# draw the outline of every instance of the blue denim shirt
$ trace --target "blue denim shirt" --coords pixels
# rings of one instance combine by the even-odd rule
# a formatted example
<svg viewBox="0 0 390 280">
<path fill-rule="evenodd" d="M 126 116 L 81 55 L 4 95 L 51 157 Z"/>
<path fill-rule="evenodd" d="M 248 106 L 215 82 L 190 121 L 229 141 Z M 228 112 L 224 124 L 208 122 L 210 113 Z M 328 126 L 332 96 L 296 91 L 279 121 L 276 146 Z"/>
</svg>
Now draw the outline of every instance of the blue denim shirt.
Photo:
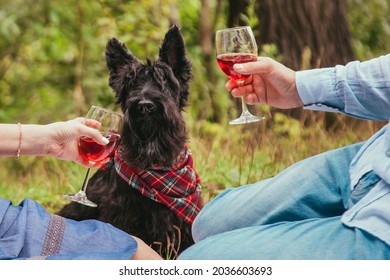
<svg viewBox="0 0 390 280">
<path fill-rule="evenodd" d="M 364 62 L 355 61 L 343 66 L 339 65 L 335 67 L 309 70 L 297 72 L 296 77 L 297 89 L 306 109 L 343 113 L 347 115 L 359 118 L 373 120 L 390 120 L 390 54 Z M 349 174 L 351 183 L 350 187 L 353 192 L 360 180 L 372 170 L 378 177 L 374 185 L 355 203 L 347 204 L 348 210 L 342 215 L 342 221 L 345 225 L 364 229 L 390 245 L 390 125 L 388 124 L 368 140 L 361 149 L 351 163 Z"/>
</svg>

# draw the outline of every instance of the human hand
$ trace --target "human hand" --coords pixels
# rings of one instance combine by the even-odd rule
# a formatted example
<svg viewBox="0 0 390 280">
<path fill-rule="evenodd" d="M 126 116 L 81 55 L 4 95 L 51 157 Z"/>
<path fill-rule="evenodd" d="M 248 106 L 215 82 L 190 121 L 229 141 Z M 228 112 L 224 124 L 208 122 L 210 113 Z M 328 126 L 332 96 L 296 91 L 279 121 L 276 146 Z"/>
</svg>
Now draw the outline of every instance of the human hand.
<svg viewBox="0 0 390 280">
<path fill-rule="evenodd" d="M 78 142 L 80 137 L 84 136 L 89 137 L 99 144 L 104 145 L 108 144 L 108 140 L 102 136 L 100 132 L 96 129 L 100 126 L 99 122 L 95 120 L 80 117 L 73 120 L 62 122 L 58 122 L 47 125 L 47 129 L 50 130 L 49 144 L 49 149 L 48 154 L 49 154 L 63 160 L 71 160 L 87 167 L 96 167 L 101 165 L 103 163 L 92 165 L 81 157 L 78 151 Z"/>
<path fill-rule="evenodd" d="M 225 87 L 235 97 L 244 95 L 246 104 L 254 104 L 258 103 L 263 104 L 267 104 L 276 108 L 285 109 L 300 107 L 304 105 L 297 92 L 295 80 L 295 72 L 274 60 L 266 57 L 258 57 L 258 61 L 234 65 L 234 70 L 241 74 L 247 74 L 251 75 L 244 83 L 244 85 L 240 86 L 232 79 L 228 81 Z"/>
<path fill-rule="evenodd" d="M 162 257 L 155 251 L 142 240 L 141 239 L 134 236 L 132 236 L 136 241 L 138 245 L 137 251 L 135 253 L 132 258 L 132 260 L 162 260 Z"/>
</svg>

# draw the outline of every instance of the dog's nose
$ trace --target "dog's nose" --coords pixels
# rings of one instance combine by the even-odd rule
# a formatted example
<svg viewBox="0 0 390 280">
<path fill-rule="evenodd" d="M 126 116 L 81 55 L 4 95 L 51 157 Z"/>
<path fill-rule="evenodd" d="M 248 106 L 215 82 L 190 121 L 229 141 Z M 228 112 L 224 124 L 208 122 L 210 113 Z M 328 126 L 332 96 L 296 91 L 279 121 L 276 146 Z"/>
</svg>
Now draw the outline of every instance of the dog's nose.
<svg viewBox="0 0 390 280">
<path fill-rule="evenodd" d="M 154 107 L 154 103 L 150 101 L 144 100 L 143 100 L 139 102 L 137 107 L 139 111 L 139 112 L 144 113 L 149 113 L 153 111 Z"/>
</svg>

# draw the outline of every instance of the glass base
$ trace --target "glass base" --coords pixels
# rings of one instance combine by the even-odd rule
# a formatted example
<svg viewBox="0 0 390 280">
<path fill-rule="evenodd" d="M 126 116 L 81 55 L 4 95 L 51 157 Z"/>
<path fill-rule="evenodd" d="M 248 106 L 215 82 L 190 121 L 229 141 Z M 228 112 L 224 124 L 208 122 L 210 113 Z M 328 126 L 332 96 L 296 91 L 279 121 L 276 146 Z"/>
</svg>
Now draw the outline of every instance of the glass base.
<svg viewBox="0 0 390 280">
<path fill-rule="evenodd" d="M 265 117 L 259 116 L 261 117 L 252 115 L 249 111 L 247 111 L 243 113 L 242 114 L 239 118 L 229 121 L 229 124 L 233 125 L 240 124 L 244 124 L 256 122 L 265 119 Z"/>
<path fill-rule="evenodd" d="M 85 192 L 81 190 L 78 193 L 74 194 L 64 194 L 63 197 L 64 197 L 78 203 L 91 207 L 97 207 L 97 204 L 93 202 L 88 199 Z"/>
</svg>

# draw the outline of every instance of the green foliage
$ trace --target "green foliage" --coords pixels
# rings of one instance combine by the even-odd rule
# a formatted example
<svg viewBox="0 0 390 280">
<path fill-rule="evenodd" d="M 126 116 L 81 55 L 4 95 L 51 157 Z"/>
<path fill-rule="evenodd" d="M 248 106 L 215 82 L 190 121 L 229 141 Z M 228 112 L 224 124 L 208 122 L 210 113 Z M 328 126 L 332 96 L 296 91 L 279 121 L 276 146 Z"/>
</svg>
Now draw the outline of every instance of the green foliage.
<svg viewBox="0 0 390 280">
<path fill-rule="evenodd" d="M 257 106 L 267 117 L 267 121 L 249 126 L 229 126 L 226 121 L 238 115 L 233 99 L 224 87 L 227 79 L 214 61 L 214 57 L 206 57 L 199 45 L 199 15 L 202 1 L 154 0 L 100 0 L 96 1 L 78 0 L 0 0 L 0 122 L 47 123 L 83 115 L 91 103 L 111 108 L 116 108 L 114 95 L 108 85 L 108 77 L 104 57 L 105 44 L 110 37 L 116 36 L 143 62 L 147 57 L 156 58 L 162 37 L 172 23 L 179 22 L 193 65 L 194 78 L 191 87 L 190 104 L 186 117 L 191 136 L 190 146 L 194 155 L 196 167 L 202 179 L 206 202 L 221 190 L 257 181 L 274 175 L 296 161 L 322 151 L 365 139 L 375 130 L 370 130 L 363 134 L 357 134 L 352 130 L 340 135 L 325 130 L 321 122 L 306 128 L 301 122 L 276 113 L 272 117 L 267 106 Z M 65 203 L 60 194 L 78 190 L 86 170 L 72 163 L 59 161 L 51 158 L 31 158 L 11 159 L 0 159 L 0 196 L 18 201 L 27 196 L 36 199 L 53 211 Z M 361 60 L 390 51 L 390 0 L 349 0 L 349 16 L 355 49 Z M 227 12 L 227 1 L 222 1 L 221 13 L 218 18 L 214 18 L 217 0 L 210 0 L 210 16 L 217 29 L 226 26 Z M 253 9 L 255 1 L 251 0 L 247 13 L 240 18 L 253 27 L 258 21 Z M 262 54 L 280 60 L 282 56 L 274 45 L 262 46 Z M 213 120 L 216 110 L 219 115 L 219 122 Z"/>
<path fill-rule="evenodd" d="M 355 51 L 359 59 L 365 59 L 388 53 L 390 49 L 390 0 L 374 0 L 370 1 L 358 0 L 348 0 L 348 7 L 349 19 Z"/>
<path fill-rule="evenodd" d="M 249 3 L 248 8 L 245 15 L 243 13 L 241 16 L 241 20 L 247 24 L 249 26 L 253 26 L 251 27 L 257 26 L 259 22 L 259 18 L 257 16 L 255 12 L 255 7 L 256 1 L 254 0 L 250 0 Z M 257 30 L 255 30 L 253 31 L 255 36 L 257 36 L 260 34 L 257 34 Z"/>
</svg>

